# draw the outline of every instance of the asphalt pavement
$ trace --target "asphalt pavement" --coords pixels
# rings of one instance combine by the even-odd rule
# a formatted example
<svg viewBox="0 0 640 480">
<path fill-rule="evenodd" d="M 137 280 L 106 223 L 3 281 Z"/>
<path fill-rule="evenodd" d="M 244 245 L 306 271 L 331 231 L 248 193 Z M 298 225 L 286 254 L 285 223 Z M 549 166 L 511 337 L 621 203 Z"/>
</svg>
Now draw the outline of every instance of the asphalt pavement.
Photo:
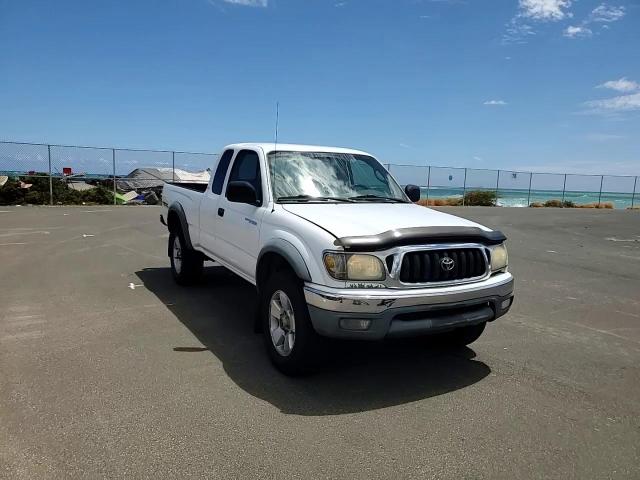
<svg viewBox="0 0 640 480">
<path fill-rule="evenodd" d="M 260 337 L 251 329 L 256 301 L 253 286 L 216 266 L 208 267 L 202 284 L 187 288 L 174 285 L 168 266 L 166 229 L 158 222 L 160 209 L 153 207 L 0 207 L 0 477 L 10 479 L 69 478 L 346 478 L 550 478 L 567 479 L 640 478 L 640 211 L 503 208 L 441 208 L 501 230 L 509 237 L 510 269 L 516 278 L 516 301 L 510 313 L 492 324 L 471 348 L 449 352 L 424 339 L 389 343 L 330 343 L 326 367 L 313 376 L 294 380 L 281 375 L 269 365 Z"/>
</svg>

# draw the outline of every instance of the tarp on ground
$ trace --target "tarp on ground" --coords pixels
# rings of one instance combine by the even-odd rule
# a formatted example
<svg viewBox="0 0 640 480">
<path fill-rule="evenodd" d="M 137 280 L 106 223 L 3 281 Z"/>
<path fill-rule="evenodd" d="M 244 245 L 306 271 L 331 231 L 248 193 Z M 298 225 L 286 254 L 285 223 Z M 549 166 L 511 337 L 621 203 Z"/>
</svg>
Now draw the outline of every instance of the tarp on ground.
<svg viewBox="0 0 640 480">
<path fill-rule="evenodd" d="M 166 182 L 173 182 L 171 181 L 181 182 L 208 183 L 210 176 L 209 171 L 189 172 L 180 169 L 164 168 L 144 168 L 134 169 L 126 178 L 122 178 L 116 179 L 116 185 L 119 190 L 123 191 L 138 190 L 138 191 L 162 186 Z"/>
<path fill-rule="evenodd" d="M 69 182 L 67 185 L 70 189 L 78 191 L 83 191 L 90 190 L 96 188 L 94 185 L 91 185 L 85 182 Z"/>
</svg>

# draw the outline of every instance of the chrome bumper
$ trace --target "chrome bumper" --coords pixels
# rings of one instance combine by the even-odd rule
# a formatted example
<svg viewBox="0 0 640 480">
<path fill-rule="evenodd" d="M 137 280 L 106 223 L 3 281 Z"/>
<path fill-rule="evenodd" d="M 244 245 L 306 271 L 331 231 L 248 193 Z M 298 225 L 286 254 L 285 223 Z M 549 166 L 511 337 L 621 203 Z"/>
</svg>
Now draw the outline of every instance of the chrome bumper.
<svg viewBox="0 0 640 480">
<path fill-rule="evenodd" d="M 497 296 L 504 297 L 512 294 L 514 281 L 511 273 L 502 273 L 478 283 L 436 288 L 406 289 L 395 290 L 389 289 L 369 289 L 365 290 L 345 289 L 337 289 L 311 284 L 305 285 L 304 290 L 306 300 L 309 305 L 325 310 L 348 313 L 366 313 L 370 314 L 383 313 L 390 309 L 427 305 L 448 304 L 473 300 L 479 298 Z"/>
<path fill-rule="evenodd" d="M 485 321 L 492 321 L 508 312 L 512 302 L 514 281 L 510 273 L 500 273 L 478 283 L 434 288 L 406 289 L 399 290 L 389 289 L 337 289 L 311 284 L 305 284 L 304 292 L 312 323 L 317 332 L 325 336 L 340 338 L 380 339 L 391 336 L 405 336 L 418 335 L 447 330 Z M 368 326 L 364 329 L 356 331 L 345 327 L 349 320 L 364 320 Z"/>
</svg>

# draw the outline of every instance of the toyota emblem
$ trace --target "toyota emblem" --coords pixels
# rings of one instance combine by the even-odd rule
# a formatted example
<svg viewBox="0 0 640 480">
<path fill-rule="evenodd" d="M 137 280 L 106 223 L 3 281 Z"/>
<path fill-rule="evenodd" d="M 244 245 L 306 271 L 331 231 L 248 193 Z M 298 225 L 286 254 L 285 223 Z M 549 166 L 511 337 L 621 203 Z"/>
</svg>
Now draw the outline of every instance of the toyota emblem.
<svg viewBox="0 0 640 480">
<path fill-rule="evenodd" d="M 449 272 L 450 271 L 455 267 L 455 263 L 454 260 L 449 257 L 445 257 L 440 260 L 440 265 L 443 271 Z"/>
</svg>

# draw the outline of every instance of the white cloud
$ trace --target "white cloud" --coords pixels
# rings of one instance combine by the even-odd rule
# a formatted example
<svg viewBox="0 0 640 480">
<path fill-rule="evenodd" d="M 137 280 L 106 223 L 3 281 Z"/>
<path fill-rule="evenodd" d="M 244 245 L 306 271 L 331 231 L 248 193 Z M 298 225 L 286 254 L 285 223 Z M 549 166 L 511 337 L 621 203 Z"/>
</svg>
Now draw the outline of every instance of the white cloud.
<svg viewBox="0 0 640 480">
<path fill-rule="evenodd" d="M 237 5 L 255 7 L 267 7 L 268 5 L 268 0 L 222 0 L 226 3 Z"/>
<path fill-rule="evenodd" d="M 570 38 L 589 37 L 593 34 L 592 30 L 584 26 L 568 26 L 563 32 L 563 36 Z"/>
<path fill-rule="evenodd" d="M 590 113 L 614 113 L 635 111 L 640 109 L 640 92 L 632 94 L 625 95 L 604 99 L 587 101 L 584 105 L 588 108 Z"/>
<path fill-rule="evenodd" d="M 589 17 L 589 21 L 594 22 L 601 22 L 608 23 L 617 21 L 624 17 L 626 12 L 624 6 L 613 6 L 603 3 L 592 11 Z"/>
<path fill-rule="evenodd" d="M 502 100 L 488 100 L 484 102 L 483 105 L 490 106 L 506 106 L 507 104 L 508 103 Z"/>
<path fill-rule="evenodd" d="M 582 103 L 586 109 L 583 113 L 592 113 L 608 115 L 612 118 L 624 118 L 617 114 L 628 112 L 640 111 L 640 83 L 636 82 L 625 77 L 615 80 L 611 80 L 597 86 L 596 88 L 615 90 L 626 94 L 603 99 L 592 100 Z"/>
<path fill-rule="evenodd" d="M 520 22 L 520 17 L 513 17 L 506 25 L 506 30 L 503 36 L 502 41 L 503 44 L 522 44 L 526 43 L 527 36 L 528 37 L 536 34 L 532 26 Z"/>
<path fill-rule="evenodd" d="M 570 38 L 583 38 L 592 36 L 593 32 L 589 25 L 596 23 L 604 24 L 601 29 L 609 29 L 608 23 L 617 21 L 624 17 L 625 13 L 625 8 L 623 7 L 611 6 L 604 3 L 594 9 L 585 20 L 582 21 L 579 25 L 567 27 L 563 32 L 563 36 Z"/>
<path fill-rule="evenodd" d="M 544 21 L 557 21 L 572 16 L 568 10 L 572 4 L 572 0 L 519 0 L 519 4 L 521 12 L 520 15 L 527 18 Z"/>
<path fill-rule="evenodd" d="M 621 92 L 632 92 L 640 89 L 640 83 L 630 80 L 625 77 L 623 77 L 617 80 L 611 80 L 604 83 L 598 86 L 597 88 L 605 88 L 615 90 Z"/>
<path fill-rule="evenodd" d="M 506 25 L 506 31 L 502 39 L 502 44 L 525 43 L 529 36 L 536 34 L 531 22 L 556 22 L 572 18 L 571 6 L 577 0 L 519 0 L 519 11 Z M 573 39 L 590 37 L 594 34 L 592 24 L 600 23 L 602 29 L 608 29 L 608 24 L 622 19 L 626 13 L 625 6 L 614 6 L 606 3 L 602 3 L 591 11 L 585 19 L 577 24 L 568 26 L 563 31 L 563 36 Z"/>
<path fill-rule="evenodd" d="M 519 11 L 506 25 L 506 30 L 502 39 L 502 44 L 524 44 L 529 36 L 537 34 L 529 22 L 553 22 L 569 18 L 573 16 L 569 9 L 572 4 L 572 0 L 519 0 Z"/>
</svg>

